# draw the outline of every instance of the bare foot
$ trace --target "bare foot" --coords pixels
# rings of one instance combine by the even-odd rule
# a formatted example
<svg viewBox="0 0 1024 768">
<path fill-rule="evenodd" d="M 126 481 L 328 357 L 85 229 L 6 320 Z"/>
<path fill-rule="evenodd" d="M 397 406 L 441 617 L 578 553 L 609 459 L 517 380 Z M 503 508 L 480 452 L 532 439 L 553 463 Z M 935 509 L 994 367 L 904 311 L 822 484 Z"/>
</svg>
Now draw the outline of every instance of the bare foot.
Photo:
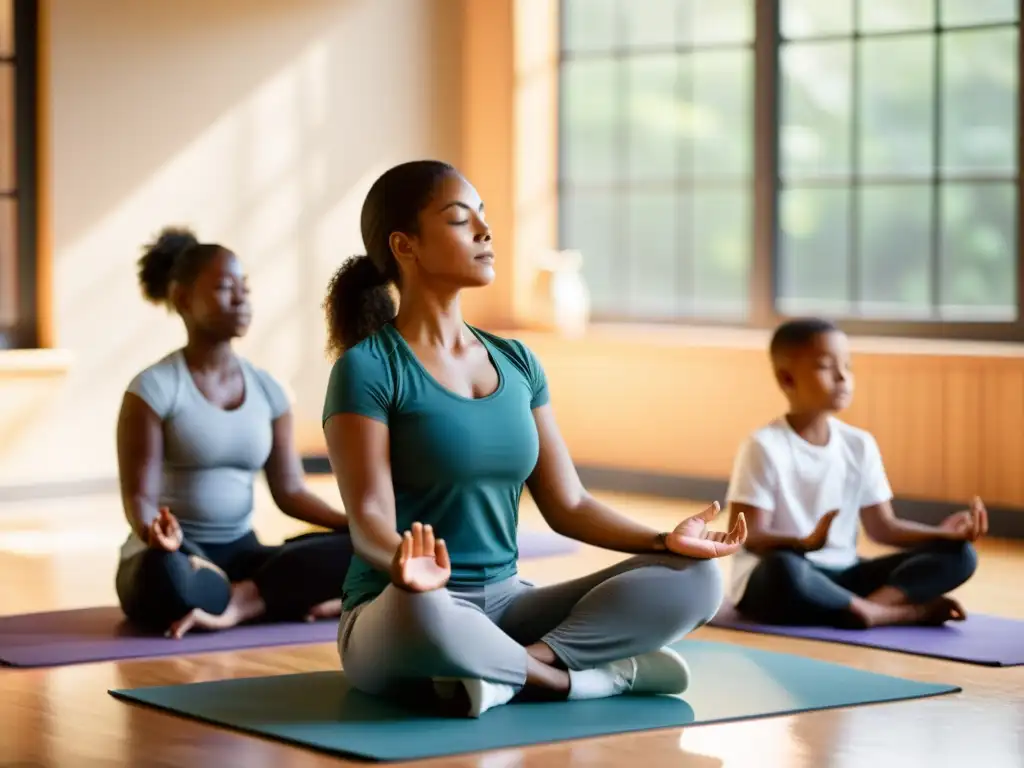
<svg viewBox="0 0 1024 768">
<path fill-rule="evenodd" d="M 311 608 L 305 618 L 306 622 L 312 622 L 322 618 L 330 618 L 339 617 L 342 612 L 342 601 L 339 597 L 335 599 L 329 600 L 316 605 Z"/>
<path fill-rule="evenodd" d="M 850 607 L 850 611 L 863 623 L 863 628 L 897 625 L 940 625 L 948 621 L 963 621 L 967 614 L 958 602 L 948 597 L 941 597 L 926 604 L 886 604 L 860 598 L 855 598 Z"/>
<path fill-rule="evenodd" d="M 948 621 L 965 621 L 966 613 L 961 604 L 951 598 L 943 596 L 918 607 L 919 615 L 918 624 L 939 626 Z"/>
<path fill-rule="evenodd" d="M 883 626 L 913 624 L 918 620 L 919 611 L 917 606 L 906 604 L 893 604 L 877 603 L 871 600 L 862 598 L 854 598 L 850 606 L 850 611 L 859 621 L 860 628 L 865 629 Z"/>
<path fill-rule="evenodd" d="M 198 629 L 211 631 L 227 629 L 234 626 L 237 622 L 228 610 L 219 615 L 212 615 L 198 608 L 192 610 L 179 620 L 173 623 L 167 632 L 167 636 L 173 639 L 180 639 L 192 629 Z"/>
<path fill-rule="evenodd" d="M 214 615 L 200 609 L 194 609 L 172 624 L 166 635 L 175 639 L 179 639 L 192 629 L 196 628 L 212 631 L 223 630 L 257 617 L 265 611 L 265 604 L 252 580 L 232 584 L 230 601 L 222 614 Z"/>
</svg>

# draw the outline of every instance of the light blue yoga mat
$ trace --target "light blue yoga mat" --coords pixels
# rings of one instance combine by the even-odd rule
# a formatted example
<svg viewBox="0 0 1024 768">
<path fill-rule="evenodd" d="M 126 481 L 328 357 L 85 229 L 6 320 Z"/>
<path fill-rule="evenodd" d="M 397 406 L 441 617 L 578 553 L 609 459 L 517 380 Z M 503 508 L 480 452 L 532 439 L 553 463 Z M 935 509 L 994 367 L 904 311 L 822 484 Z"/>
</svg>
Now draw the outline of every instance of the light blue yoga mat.
<svg viewBox="0 0 1024 768">
<path fill-rule="evenodd" d="M 685 641 L 673 646 L 687 658 L 693 677 L 691 688 L 681 697 L 617 697 L 595 701 L 513 704 L 492 709 L 477 720 L 429 716 L 391 702 L 363 695 L 349 688 L 342 673 L 330 671 L 193 684 L 109 691 L 116 697 L 215 724 L 333 754 L 382 761 L 418 759 L 630 732 L 790 714 L 807 711 L 918 698 L 956 692 L 958 687 L 917 682 L 792 655 L 704 641 Z"/>
</svg>

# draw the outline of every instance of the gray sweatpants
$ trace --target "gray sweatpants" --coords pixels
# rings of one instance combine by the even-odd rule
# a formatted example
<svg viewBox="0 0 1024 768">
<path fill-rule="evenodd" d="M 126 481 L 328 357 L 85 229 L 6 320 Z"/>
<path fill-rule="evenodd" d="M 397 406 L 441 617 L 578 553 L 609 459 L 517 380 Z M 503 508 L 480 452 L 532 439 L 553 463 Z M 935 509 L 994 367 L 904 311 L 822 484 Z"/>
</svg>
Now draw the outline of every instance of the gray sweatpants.
<svg viewBox="0 0 1024 768">
<path fill-rule="evenodd" d="M 424 593 L 410 593 L 390 585 L 376 598 L 342 615 L 337 642 L 346 676 L 355 688 L 371 694 L 385 693 L 411 682 L 440 678 L 473 678 L 521 687 L 526 681 L 527 646 L 542 640 L 569 669 L 579 671 L 655 650 L 676 641 L 708 621 L 717 612 L 723 593 L 721 573 L 715 561 L 690 559 L 667 553 L 632 557 L 586 577 L 539 588 L 517 577 L 473 590 L 450 588 Z"/>
</svg>

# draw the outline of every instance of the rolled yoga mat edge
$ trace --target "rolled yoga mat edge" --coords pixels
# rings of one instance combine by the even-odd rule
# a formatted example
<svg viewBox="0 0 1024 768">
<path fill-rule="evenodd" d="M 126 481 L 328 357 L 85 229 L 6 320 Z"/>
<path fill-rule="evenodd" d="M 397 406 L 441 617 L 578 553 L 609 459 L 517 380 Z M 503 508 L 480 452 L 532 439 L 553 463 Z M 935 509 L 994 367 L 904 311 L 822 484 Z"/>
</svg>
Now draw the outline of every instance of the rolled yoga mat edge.
<svg viewBox="0 0 1024 768">
<path fill-rule="evenodd" d="M 414 760 L 653 730 L 790 715 L 802 712 L 911 700 L 960 692 L 957 686 L 918 682 L 793 655 L 706 641 L 685 640 L 673 646 L 686 657 L 693 673 L 692 687 L 682 696 L 616 697 L 602 700 L 508 705 L 494 709 L 479 719 L 433 717 L 400 705 L 351 690 L 340 670 L 180 685 L 108 691 L 114 698 L 213 725 L 339 756 L 376 761 Z"/>
</svg>

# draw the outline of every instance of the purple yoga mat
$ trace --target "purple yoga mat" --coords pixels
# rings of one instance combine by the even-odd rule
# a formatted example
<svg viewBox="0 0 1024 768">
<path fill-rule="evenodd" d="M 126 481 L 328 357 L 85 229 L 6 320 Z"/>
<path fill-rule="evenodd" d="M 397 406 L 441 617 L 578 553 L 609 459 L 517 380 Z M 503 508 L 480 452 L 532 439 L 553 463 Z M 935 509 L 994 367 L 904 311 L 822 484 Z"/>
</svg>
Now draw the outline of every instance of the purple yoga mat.
<svg viewBox="0 0 1024 768">
<path fill-rule="evenodd" d="M 96 661 L 202 653 L 281 645 L 332 642 L 336 640 L 337 621 L 326 620 L 310 623 L 255 624 L 218 632 L 193 632 L 178 640 L 142 633 L 126 623 L 120 610 L 115 607 L 98 607 L 75 610 L 0 617 L 0 663 L 10 666 L 25 667 L 53 666 Z"/>
<path fill-rule="evenodd" d="M 866 630 L 848 630 L 819 627 L 797 627 L 764 625 L 746 620 L 729 605 L 725 605 L 709 624 L 719 628 L 861 646 L 994 667 L 1006 667 L 1024 664 L 1024 621 L 972 613 L 964 622 L 950 622 L 940 627 L 883 627 Z"/>
<path fill-rule="evenodd" d="M 0 617 L 0 664 L 18 667 L 54 666 L 88 662 L 201 653 L 287 645 L 336 642 L 337 622 L 329 620 L 312 623 L 282 623 L 249 625 L 215 633 L 193 632 L 178 640 L 142 633 L 126 623 L 120 610 L 115 607 L 98 607 L 76 610 Z M 527 559 L 567 554 L 578 550 L 579 543 L 549 531 L 521 531 L 519 536 L 520 558 Z"/>
<path fill-rule="evenodd" d="M 579 542 L 560 535 L 551 531 L 538 531 L 520 530 L 518 534 L 518 542 L 520 559 L 531 559 L 570 554 L 577 551 L 581 546 Z"/>
</svg>

